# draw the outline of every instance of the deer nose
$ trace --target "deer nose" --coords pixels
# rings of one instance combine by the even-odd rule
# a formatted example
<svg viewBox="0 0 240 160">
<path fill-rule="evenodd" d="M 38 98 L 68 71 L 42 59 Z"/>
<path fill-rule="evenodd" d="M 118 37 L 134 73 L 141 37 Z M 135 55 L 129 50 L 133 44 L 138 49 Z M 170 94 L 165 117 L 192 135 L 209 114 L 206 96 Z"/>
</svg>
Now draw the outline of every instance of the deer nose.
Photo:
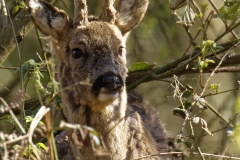
<svg viewBox="0 0 240 160">
<path fill-rule="evenodd" d="M 120 81 L 118 77 L 114 75 L 109 75 L 111 76 L 104 76 L 102 79 L 102 80 L 104 84 L 105 85 L 107 85 L 104 87 L 107 87 L 111 89 L 112 88 L 116 88 L 121 86 Z"/>
<path fill-rule="evenodd" d="M 121 76 L 118 75 L 112 72 L 108 72 L 98 77 L 93 85 L 93 90 L 99 93 L 100 92 L 105 92 L 118 91 L 122 90 L 123 86 L 124 86 L 123 81 L 121 77 Z"/>
<path fill-rule="evenodd" d="M 120 78 L 118 76 L 114 75 L 110 75 L 108 76 L 104 76 L 102 79 L 103 83 L 103 87 L 109 91 L 117 91 L 122 89 L 123 85 L 123 83 L 121 83 Z"/>
</svg>

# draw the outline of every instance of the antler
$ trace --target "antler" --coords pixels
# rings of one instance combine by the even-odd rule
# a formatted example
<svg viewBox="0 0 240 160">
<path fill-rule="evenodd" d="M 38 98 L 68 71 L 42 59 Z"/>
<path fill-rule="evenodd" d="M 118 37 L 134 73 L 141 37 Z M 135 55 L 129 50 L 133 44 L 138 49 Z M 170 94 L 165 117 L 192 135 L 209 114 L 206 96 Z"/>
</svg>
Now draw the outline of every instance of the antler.
<svg viewBox="0 0 240 160">
<path fill-rule="evenodd" d="M 73 24 L 76 26 L 83 25 L 87 25 L 88 21 L 88 12 L 87 7 L 86 0 L 74 0 L 75 8 L 74 15 Z"/>
<path fill-rule="evenodd" d="M 116 18 L 115 13 L 116 15 L 116 10 L 114 6 L 113 5 L 115 0 L 104 0 L 104 3 L 103 10 L 100 16 L 100 20 L 101 18 L 102 20 L 110 23 L 113 24 L 115 23 Z"/>
</svg>

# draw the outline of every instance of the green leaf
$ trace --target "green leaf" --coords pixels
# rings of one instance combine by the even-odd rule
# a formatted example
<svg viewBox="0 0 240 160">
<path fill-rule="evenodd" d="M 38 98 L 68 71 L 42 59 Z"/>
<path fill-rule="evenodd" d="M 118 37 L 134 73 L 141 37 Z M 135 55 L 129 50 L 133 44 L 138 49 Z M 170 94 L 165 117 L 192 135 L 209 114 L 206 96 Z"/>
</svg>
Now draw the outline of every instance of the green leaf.
<svg viewBox="0 0 240 160">
<path fill-rule="evenodd" d="M 193 144 L 189 142 L 184 142 L 185 146 L 190 149 L 194 148 L 193 147 Z"/>
<path fill-rule="evenodd" d="M 184 142 L 184 139 L 179 139 L 179 138 L 175 141 L 178 143 Z"/>
<path fill-rule="evenodd" d="M 190 102 L 186 101 L 183 103 L 183 104 L 185 108 L 186 109 L 187 109 L 191 106 L 192 106 Z"/>
<path fill-rule="evenodd" d="M 208 88 L 210 89 L 214 89 L 217 90 L 220 86 L 220 82 L 216 83 L 218 84 L 210 84 Z"/>
<path fill-rule="evenodd" d="M 219 10 L 219 14 L 220 12 L 219 17 L 224 21 L 226 22 L 228 20 L 233 20 L 233 21 L 238 19 L 239 18 L 239 14 L 238 13 L 240 9 L 240 2 L 238 1 L 230 1 L 226 2 L 225 0 L 224 6 L 222 6 Z"/>
<path fill-rule="evenodd" d="M 9 114 L 4 114 L 1 118 L 0 116 L 0 120 L 9 119 L 10 116 L 11 118 L 11 115 Z"/>
<path fill-rule="evenodd" d="M 40 142 L 38 143 L 36 144 L 38 145 L 36 145 L 39 150 L 42 149 L 46 151 L 49 149 L 45 146 L 46 145 Z"/>
<path fill-rule="evenodd" d="M 187 98 L 191 96 L 193 92 L 194 89 L 189 85 L 188 84 L 182 94 L 183 99 L 184 98 Z"/>
<path fill-rule="evenodd" d="M 184 109 L 182 109 L 179 107 L 175 108 L 173 110 L 173 115 L 178 116 L 184 119 L 186 118 L 186 110 Z"/>
<path fill-rule="evenodd" d="M 207 65 L 210 63 L 215 63 L 214 60 L 206 59 L 204 61 L 204 68 L 209 66 Z"/>
<path fill-rule="evenodd" d="M 129 72 L 137 71 L 148 70 L 152 69 L 155 65 L 156 67 L 156 64 L 150 64 L 147 62 L 137 62 L 133 64 L 130 66 Z"/>
<path fill-rule="evenodd" d="M 26 6 L 25 2 L 22 0 L 18 2 L 20 4 L 20 8 L 25 8 Z"/>
<path fill-rule="evenodd" d="M 234 1 L 235 0 L 225 0 L 224 3 L 224 5 L 230 7 L 235 4 Z"/>
<path fill-rule="evenodd" d="M 187 98 L 191 96 L 192 95 L 192 91 L 188 90 L 187 90 L 183 92 L 182 96 L 183 98 Z"/>
<path fill-rule="evenodd" d="M 238 12 L 236 11 L 238 11 L 240 6 L 240 2 L 238 2 L 238 3 L 232 6 L 228 9 L 228 13 L 230 14 L 234 14 Z"/>
<path fill-rule="evenodd" d="M 34 118 L 30 116 L 27 116 L 25 117 L 26 123 L 30 125 L 32 122 Z M 41 125 L 46 125 L 41 121 L 40 120 L 38 124 Z"/>
<path fill-rule="evenodd" d="M 216 47 L 216 43 L 214 41 L 210 40 L 205 40 L 207 41 L 202 40 L 200 46 L 202 53 L 203 56 L 213 48 Z"/>
<path fill-rule="evenodd" d="M 26 123 L 31 123 L 33 120 L 34 119 L 30 116 L 27 116 L 25 117 Z"/>
<path fill-rule="evenodd" d="M 19 5 L 15 5 L 13 8 L 12 13 L 13 14 L 17 13 L 19 11 L 20 7 Z"/>
<path fill-rule="evenodd" d="M 209 3 L 203 3 L 205 4 L 201 4 L 201 12 L 205 12 L 207 10 L 208 4 Z"/>
<path fill-rule="evenodd" d="M 223 6 L 219 9 L 219 13 L 222 14 L 226 14 L 226 11 L 224 6 Z"/>
<path fill-rule="evenodd" d="M 55 92 L 59 92 L 59 83 L 56 81 L 54 81 L 56 80 L 52 78 L 50 82 L 48 82 L 47 86 L 47 90 L 52 93 L 54 94 Z"/>
</svg>

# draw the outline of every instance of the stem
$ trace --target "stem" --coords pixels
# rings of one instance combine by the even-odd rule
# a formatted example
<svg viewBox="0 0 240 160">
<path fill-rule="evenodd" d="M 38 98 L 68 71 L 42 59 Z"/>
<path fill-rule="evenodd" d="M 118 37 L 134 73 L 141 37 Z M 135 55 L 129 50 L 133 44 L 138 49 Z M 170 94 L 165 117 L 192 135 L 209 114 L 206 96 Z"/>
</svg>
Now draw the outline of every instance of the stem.
<svg viewBox="0 0 240 160">
<path fill-rule="evenodd" d="M 222 156 L 224 156 L 228 149 L 232 141 L 231 138 L 227 143 L 227 144 L 224 150 L 221 155 Z M 222 160 L 223 158 L 224 157 L 220 157 L 219 160 Z"/>
<path fill-rule="evenodd" d="M 225 32 L 224 32 L 214 40 L 216 42 L 228 33 L 230 32 L 240 25 L 240 22 L 236 23 L 233 27 L 229 28 L 227 28 Z"/>
<path fill-rule="evenodd" d="M 223 62 L 223 61 L 233 48 L 237 46 L 239 43 L 238 41 L 238 43 L 231 47 L 228 52 L 225 53 L 221 60 L 216 67 L 207 80 L 203 89 L 200 95 L 200 98 L 204 93 L 210 80 L 213 76 L 217 70 L 221 65 Z"/>
<path fill-rule="evenodd" d="M 49 154 L 50 156 L 50 160 L 54 160 L 54 153 L 53 144 L 52 146 L 53 142 L 51 142 L 55 139 L 52 139 L 51 134 L 52 133 L 51 130 L 51 115 L 49 111 L 48 113 L 46 113 L 45 117 L 46 131 L 46 136 L 48 141 L 49 149 L 48 153 L 51 153 Z"/>
<path fill-rule="evenodd" d="M 198 151 L 198 152 L 203 160 L 205 160 L 205 158 L 200 149 L 200 148 L 197 143 L 194 136 L 194 132 L 191 120 L 189 121 L 190 127 L 192 132 L 191 133 L 193 137 L 192 137 Z"/>
<path fill-rule="evenodd" d="M 226 122 L 229 123 L 229 121 L 222 116 L 214 107 L 209 104 L 210 103 L 205 102 L 207 108 L 208 108 L 215 114 L 220 118 Z M 229 125 L 232 127 L 234 126 L 230 123 Z"/>
<path fill-rule="evenodd" d="M 20 78 L 20 84 L 21 82 L 20 90 L 23 90 L 24 86 L 23 85 L 23 79 L 22 64 L 22 57 L 18 43 L 16 36 L 15 30 L 13 24 L 12 20 L 10 16 L 9 10 L 7 5 L 6 5 L 5 5 L 9 19 L 11 26 L 14 37 L 15 42 L 17 49 L 19 58 L 19 62 Z M 25 111 L 24 110 L 24 104 L 21 105 L 20 114 L 20 120 L 21 124 L 24 124 Z M 5 4 L 6 4 L 6 0 L 4 0 Z"/>
<path fill-rule="evenodd" d="M 202 96 L 202 98 L 206 98 L 207 97 L 221 94 L 229 92 L 234 91 L 240 90 L 239 86 L 238 88 L 235 88 L 227 90 L 220 92 L 212 94 L 212 93 L 205 95 Z"/>
<path fill-rule="evenodd" d="M 55 158 L 55 160 L 59 160 L 56 146 L 54 135 L 52 129 L 51 132 L 52 144 L 51 144 L 53 147 L 54 154 Z"/>
</svg>

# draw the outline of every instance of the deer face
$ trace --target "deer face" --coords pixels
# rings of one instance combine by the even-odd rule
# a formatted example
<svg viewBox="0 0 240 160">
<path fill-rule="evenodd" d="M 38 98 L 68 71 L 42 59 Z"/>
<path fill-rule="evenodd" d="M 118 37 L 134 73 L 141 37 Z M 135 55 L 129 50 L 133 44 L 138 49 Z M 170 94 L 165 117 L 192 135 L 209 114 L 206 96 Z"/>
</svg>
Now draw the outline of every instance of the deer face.
<svg viewBox="0 0 240 160">
<path fill-rule="evenodd" d="M 69 19 L 67 15 L 62 11 L 41 0 L 30 0 L 29 3 L 31 14 L 36 25 L 44 35 L 49 35 L 54 39 L 53 44 L 54 49 L 59 61 L 59 76 L 63 97 L 67 101 L 69 101 L 71 106 L 87 105 L 92 108 L 93 111 L 101 111 L 103 108 L 119 99 L 125 91 L 125 80 L 127 75 L 126 62 L 126 55 L 125 42 L 129 31 L 131 31 L 141 20 L 147 8 L 147 1 L 137 0 L 132 0 L 120 1 L 117 7 L 117 12 L 113 6 L 113 0 L 105 0 L 105 9 L 98 20 L 91 20 L 87 15 L 87 8 L 85 0 L 75 0 L 75 13 L 73 21 Z"/>
<path fill-rule="evenodd" d="M 63 57 L 60 67 L 60 82 L 62 90 L 78 89 L 78 99 L 76 95 L 74 100 L 80 101 L 82 105 L 85 104 L 92 106 L 98 105 L 103 106 L 111 103 L 120 96 L 124 88 L 124 83 L 127 75 L 126 60 L 125 40 L 120 31 L 116 26 L 105 22 L 92 21 L 86 26 L 79 27 L 70 31 L 63 39 L 63 42 L 59 41 L 56 48 L 61 48 L 56 52 L 61 53 L 59 57 Z M 58 45 L 65 46 L 63 47 L 58 46 Z"/>
</svg>

